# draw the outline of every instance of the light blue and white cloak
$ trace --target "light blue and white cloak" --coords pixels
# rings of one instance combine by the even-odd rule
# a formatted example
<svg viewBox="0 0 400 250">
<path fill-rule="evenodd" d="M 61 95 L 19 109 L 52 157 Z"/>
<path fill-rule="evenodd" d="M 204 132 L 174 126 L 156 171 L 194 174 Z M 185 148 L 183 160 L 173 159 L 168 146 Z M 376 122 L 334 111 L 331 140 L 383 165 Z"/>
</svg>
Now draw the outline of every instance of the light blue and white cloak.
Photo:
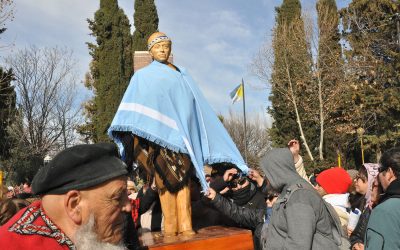
<svg viewBox="0 0 400 250">
<path fill-rule="evenodd" d="M 124 149 L 121 142 L 113 136 L 112 131 L 127 131 L 174 151 L 189 154 L 204 192 L 208 189 L 203 169 L 204 165 L 225 162 L 232 163 L 246 173 L 248 169 L 235 144 L 191 77 L 183 67 L 179 67 L 180 72 L 172 69 L 164 64 L 154 61 L 150 65 L 136 72 L 132 78 L 109 129 L 108 134 L 119 146 L 122 157 L 124 157 Z"/>
</svg>

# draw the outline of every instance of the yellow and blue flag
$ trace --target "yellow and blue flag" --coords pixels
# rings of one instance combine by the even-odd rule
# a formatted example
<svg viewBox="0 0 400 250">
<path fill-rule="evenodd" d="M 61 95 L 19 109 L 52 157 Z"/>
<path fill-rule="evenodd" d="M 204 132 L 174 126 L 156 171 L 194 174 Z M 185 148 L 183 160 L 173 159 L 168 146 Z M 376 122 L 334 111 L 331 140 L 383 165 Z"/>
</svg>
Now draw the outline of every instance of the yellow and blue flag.
<svg viewBox="0 0 400 250">
<path fill-rule="evenodd" d="M 237 101 L 241 100 L 243 97 L 243 85 L 242 83 L 238 85 L 230 94 L 230 96 L 232 100 L 232 104 Z"/>
</svg>

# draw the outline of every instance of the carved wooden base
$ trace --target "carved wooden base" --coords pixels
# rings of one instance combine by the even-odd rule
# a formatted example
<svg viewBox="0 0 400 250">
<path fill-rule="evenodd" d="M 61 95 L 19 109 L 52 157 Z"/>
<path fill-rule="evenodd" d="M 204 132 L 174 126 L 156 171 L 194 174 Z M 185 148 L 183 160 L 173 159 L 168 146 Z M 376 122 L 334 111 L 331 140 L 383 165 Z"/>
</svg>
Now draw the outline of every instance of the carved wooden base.
<svg viewBox="0 0 400 250">
<path fill-rule="evenodd" d="M 209 249 L 216 250 L 223 250 L 227 249 L 232 250 L 250 250 L 254 249 L 251 230 L 248 230 L 239 228 L 216 226 L 201 229 L 194 235 L 186 236 L 180 235 L 176 236 L 164 237 L 161 232 L 148 232 L 138 236 L 139 238 L 141 249 L 162 250 L 176 250 L 180 249 L 197 250 Z"/>
</svg>

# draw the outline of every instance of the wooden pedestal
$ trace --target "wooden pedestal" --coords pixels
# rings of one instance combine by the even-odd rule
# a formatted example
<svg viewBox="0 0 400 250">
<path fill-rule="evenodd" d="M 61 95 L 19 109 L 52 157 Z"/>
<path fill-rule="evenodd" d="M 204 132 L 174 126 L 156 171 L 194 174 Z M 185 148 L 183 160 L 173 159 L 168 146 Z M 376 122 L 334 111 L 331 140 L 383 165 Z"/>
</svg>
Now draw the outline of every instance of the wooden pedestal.
<svg viewBox="0 0 400 250">
<path fill-rule="evenodd" d="M 139 239 L 142 249 L 161 250 L 180 250 L 184 249 L 191 250 L 205 250 L 203 249 L 212 250 L 250 250 L 254 249 L 251 230 L 230 227 L 214 226 L 205 228 L 199 230 L 196 235 L 190 236 L 182 236 L 166 237 L 162 236 L 160 232 L 150 232 L 139 235 Z"/>
</svg>

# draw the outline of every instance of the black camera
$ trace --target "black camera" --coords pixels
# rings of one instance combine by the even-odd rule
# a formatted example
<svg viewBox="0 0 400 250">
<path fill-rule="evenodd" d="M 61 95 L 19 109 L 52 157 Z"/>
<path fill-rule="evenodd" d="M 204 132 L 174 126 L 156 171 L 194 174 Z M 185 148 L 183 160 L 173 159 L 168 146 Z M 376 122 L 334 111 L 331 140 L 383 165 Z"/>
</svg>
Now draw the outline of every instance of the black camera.
<svg viewBox="0 0 400 250">
<path fill-rule="evenodd" d="M 243 185 L 246 181 L 246 176 L 243 176 L 242 173 L 237 173 L 233 175 L 232 174 L 232 178 L 228 183 L 227 181 L 227 186 L 230 188 L 235 188 L 239 185 Z"/>
</svg>

